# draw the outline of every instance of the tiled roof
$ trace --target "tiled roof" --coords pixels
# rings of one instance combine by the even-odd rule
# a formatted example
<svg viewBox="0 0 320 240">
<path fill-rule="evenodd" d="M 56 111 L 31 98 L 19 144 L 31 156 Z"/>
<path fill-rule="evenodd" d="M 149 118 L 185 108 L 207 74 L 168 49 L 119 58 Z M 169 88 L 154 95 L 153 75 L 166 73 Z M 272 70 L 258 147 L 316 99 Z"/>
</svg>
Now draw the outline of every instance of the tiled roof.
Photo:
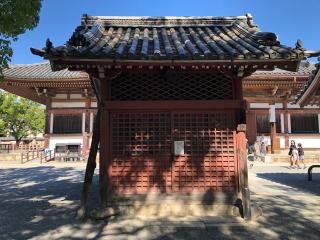
<svg viewBox="0 0 320 240">
<path fill-rule="evenodd" d="M 320 98 L 318 95 L 317 97 L 317 92 L 320 88 L 320 63 L 319 63 L 315 65 L 315 68 L 310 75 L 308 80 L 304 86 L 296 96 L 295 99 L 295 103 L 299 103 L 298 104 L 303 106 L 309 104 L 320 104 Z"/>
<path fill-rule="evenodd" d="M 289 71 L 277 68 L 276 69 L 272 71 L 268 71 L 260 70 L 256 71 L 252 76 L 269 75 L 281 76 L 283 75 L 287 76 L 288 75 L 308 75 L 312 73 L 316 68 L 315 63 L 314 63 L 307 61 L 301 61 L 301 62 L 298 68 L 298 71 L 296 72 Z"/>
<path fill-rule="evenodd" d="M 75 31 L 69 41 L 65 45 L 55 48 L 50 41 L 47 41 L 46 47 L 42 50 L 32 49 L 32 53 L 42 56 L 47 59 L 63 58 L 90 59 L 112 59 L 165 60 L 169 59 L 188 60 L 218 60 L 229 59 L 233 60 L 250 59 L 261 59 L 265 60 L 274 59 L 282 59 L 295 60 L 308 57 L 304 49 L 298 44 L 294 49 L 280 44 L 275 34 L 268 32 L 260 32 L 258 27 L 253 23 L 251 15 L 236 17 L 117 17 L 83 16 L 82 23 Z"/>
<path fill-rule="evenodd" d="M 34 80 L 39 79 L 43 80 L 44 79 L 69 79 L 86 78 L 87 74 L 83 72 L 76 72 L 69 71 L 66 69 L 59 71 L 57 71 L 53 72 L 50 66 L 50 62 L 42 62 L 44 63 L 26 64 L 14 64 L 9 66 L 9 68 L 4 70 L 3 72 L 6 79 L 10 78 L 13 79 L 30 79 Z"/>
<path fill-rule="evenodd" d="M 61 80 L 74 79 L 72 80 L 81 79 L 89 79 L 88 75 L 84 72 L 70 71 L 66 69 L 59 71 L 52 71 L 49 62 L 42 62 L 44 63 L 24 64 L 13 64 L 9 66 L 9 69 L 5 69 L 4 72 L 5 79 L 26 79 L 35 80 L 39 79 L 40 80 Z M 266 75 L 270 76 L 293 75 L 302 75 L 306 76 L 310 74 L 316 68 L 314 63 L 306 61 L 302 61 L 299 66 L 298 72 L 293 72 L 280 69 L 276 69 L 272 71 L 262 71 L 258 70 L 249 78 L 254 78 L 255 76 Z"/>
</svg>

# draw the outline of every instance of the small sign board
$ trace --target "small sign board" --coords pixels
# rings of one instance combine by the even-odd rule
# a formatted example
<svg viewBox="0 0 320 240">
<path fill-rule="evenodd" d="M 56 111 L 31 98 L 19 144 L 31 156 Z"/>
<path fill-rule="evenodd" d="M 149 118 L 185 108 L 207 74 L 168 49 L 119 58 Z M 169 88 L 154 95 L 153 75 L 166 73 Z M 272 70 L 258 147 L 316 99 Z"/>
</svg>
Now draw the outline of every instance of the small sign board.
<svg viewBox="0 0 320 240">
<path fill-rule="evenodd" d="M 184 153 L 184 141 L 174 141 L 174 150 L 175 156 L 183 155 Z"/>
<path fill-rule="evenodd" d="M 274 123 L 276 122 L 276 118 L 275 105 L 270 105 L 269 112 L 269 121 L 270 123 Z"/>
</svg>

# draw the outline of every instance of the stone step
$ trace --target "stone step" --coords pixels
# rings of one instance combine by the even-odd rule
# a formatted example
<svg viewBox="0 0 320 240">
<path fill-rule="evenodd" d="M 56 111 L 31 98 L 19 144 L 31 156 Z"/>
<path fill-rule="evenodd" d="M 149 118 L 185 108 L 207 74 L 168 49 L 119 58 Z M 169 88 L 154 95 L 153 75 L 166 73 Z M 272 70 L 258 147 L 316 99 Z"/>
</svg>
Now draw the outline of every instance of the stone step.
<svg viewBox="0 0 320 240">
<path fill-rule="evenodd" d="M 290 159 L 288 155 L 270 155 L 272 163 L 273 162 L 289 162 L 290 160 Z M 316 163 L 320 162 L 320 155 L 307 155 L 306 153 L 304 162 L 307 163 Z"/>
<path fill-rule="evenodd" d="M 177 217 L 184 216 L 205 217 L 221 216 L 219 215 L 230 216 L 233 214 L 234 204 L 236 200 L 236 197 L 225 193 L 213 193 L 200 194 L 187 194 L 183 195 L 173 194 L 161 194 L 151 193 L 145 195 L 139 194 L 123 196 L 115 196 L 110 201 L 109 207 L 111 211 L 119 213 L 121 215 L 143 217 Z"/>
</svg>

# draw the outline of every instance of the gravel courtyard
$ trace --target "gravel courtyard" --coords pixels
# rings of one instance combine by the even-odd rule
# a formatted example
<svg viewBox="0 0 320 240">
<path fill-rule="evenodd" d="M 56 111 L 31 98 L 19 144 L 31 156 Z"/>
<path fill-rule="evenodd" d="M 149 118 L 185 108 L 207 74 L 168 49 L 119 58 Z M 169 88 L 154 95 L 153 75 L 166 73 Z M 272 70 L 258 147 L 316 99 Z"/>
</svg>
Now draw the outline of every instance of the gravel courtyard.
<svg viewBox="0 0 320 240">
<path fill-rule="evenodd" d="M 136 219 L 117 218 L 106 221 L 99 221 L 95 222 L 91 220 L 81 221 L 75 220 L 75 212 L 79 203 L 80 193 L 84 173 L 85 165 L 76 163 L 66 164 L 55 163 L 39 165 L 34 164 L 24 165 L 0 165 L 0 239 L 145 239 L 229 239 L 320 239 L 320 169 L 316 170 L 314 176 L 314 181 L 308 183 L 306 170 L 292 170 L 281 164 L 255 165 L 249 172 L 250 189 L 252 193 L 251 197 L 254 203 L 260 205 L 263 211 L 263 216 L 250 223 L 246 223 L 242 220 L 228 217 L 206 218 L 162 219 Z M 88 207 L 93 208 L 97 198 L 97 191 L 98 179 L 95 175 L 92 196 Z"/>
</svg>

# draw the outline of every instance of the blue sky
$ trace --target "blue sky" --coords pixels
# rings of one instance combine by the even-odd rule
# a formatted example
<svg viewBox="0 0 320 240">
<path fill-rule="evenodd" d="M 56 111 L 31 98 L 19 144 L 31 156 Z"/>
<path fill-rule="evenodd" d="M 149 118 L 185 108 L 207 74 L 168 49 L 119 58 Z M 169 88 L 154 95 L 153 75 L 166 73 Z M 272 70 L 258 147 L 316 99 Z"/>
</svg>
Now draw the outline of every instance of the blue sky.
<svg viewBox="0 0 320 240">
<path fill-rule="evenodd" d="M 259 25 L 261 31 L 270 31 L 276 33 L 279 37 L 282 44 L 293 46 L 298 38 L 302 40 L 305 48 L 312 50 L 320 49 L 320 0 L 44 0 L 40 15 L 40 21 L 38 26 L 34 29 L 20 36 L 18 41 L 12 44 L 14 52 L 12 63 L 32 63 L 44 61 L 39 57 L 31 54 L 29 48 L 31 47 L 40 48 L 44 47 L 46 39 L 49 37 L 55 46 L 64 44 L 70 37 L 74 31 L 75 27 L 79 25 L 82 14 L 86 13 L 90 15 L 123 16 L 233 16 L 244 15 L 249 11 L 253 16 L 254 22 Z"/>
</svg>

